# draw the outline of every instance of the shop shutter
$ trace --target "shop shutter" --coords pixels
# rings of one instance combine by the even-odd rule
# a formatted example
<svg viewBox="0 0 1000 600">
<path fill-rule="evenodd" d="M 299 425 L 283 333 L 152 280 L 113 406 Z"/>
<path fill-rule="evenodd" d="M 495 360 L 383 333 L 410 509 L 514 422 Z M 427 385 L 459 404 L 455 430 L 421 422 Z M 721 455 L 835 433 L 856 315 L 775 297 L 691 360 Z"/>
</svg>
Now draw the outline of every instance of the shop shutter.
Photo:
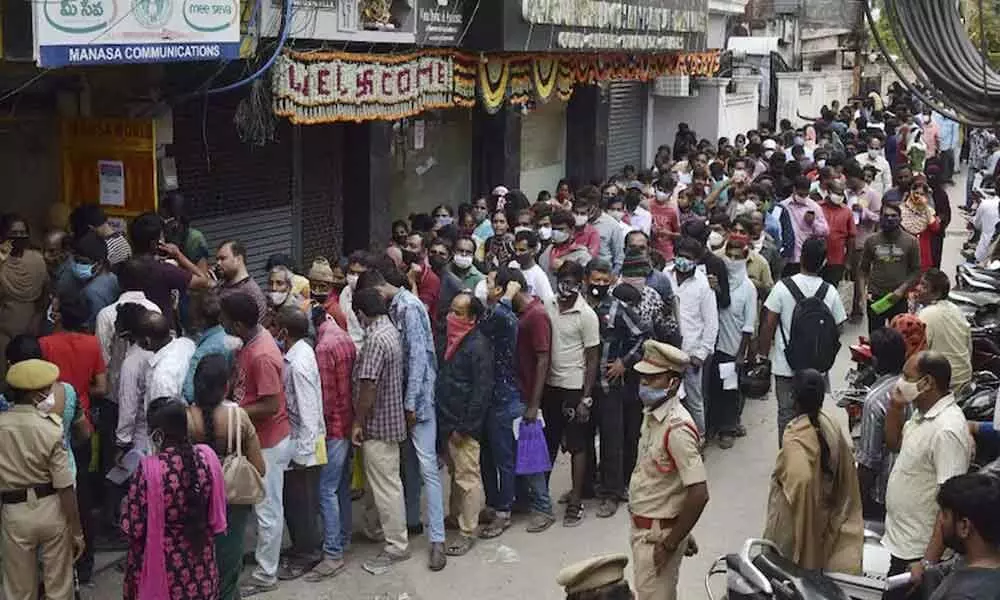
<svg viewBox="0 0 1000 600">
<path fill-rule="evenodd" d="M 609 109 L 607 147 L 607 175 L 619 174 L 625 165 L 631 165 L 640 170 L 644 169 L 643 156 L 646 96 L 644 84 L 638 82 L 624 81 L 620 82 L 611 82 L 609 93 Z"/>
<path fill-rule="evenodd" d="M 292 134 L 290 125 L 284 119 L 278 122 L 274 140 L 261 146 L 243 142 L 232 119 L 241 94 L 230 94 L 222 98 L 210 97 L 207 105 L 201 101 L 189 102 L 174 108 L 174 139 L 167 154 L 176 160 L 179 189 L 187 200 L 189 214 L 195 226 L 204 232 L 213 253 L 217 244 L 226 239 L 238 239 L 247 247 L 252 275 L 263 275 L 263 265 L 269 255 L 279 251 L 294 256 L 292 229 Z"/>
<path fill-rule="evenodd" d="M 278 253 L 292 255 L 292 212 L 290 206 L 276 208 L 239 212 L 220 216 L 194 220 L 191 224 L 205 235 L 210 248 L 214 249 L 222 242 L 228 239 L 238 239 L 247 246 L 247 269 L 261 285 L 266 281 L 265 265 L 269 256 Z"/>
</svg>

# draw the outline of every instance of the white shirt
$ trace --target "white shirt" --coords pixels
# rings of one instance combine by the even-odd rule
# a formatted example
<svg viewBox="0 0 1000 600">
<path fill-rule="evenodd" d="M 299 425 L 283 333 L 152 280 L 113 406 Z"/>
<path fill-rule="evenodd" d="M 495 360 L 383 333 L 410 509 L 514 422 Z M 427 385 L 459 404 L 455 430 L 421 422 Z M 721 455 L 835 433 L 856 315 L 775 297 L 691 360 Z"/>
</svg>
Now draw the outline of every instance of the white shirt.
<svg viewBox="0 0 1000 600">
<path fill-rule="evenodd" d="M 530 269 L 521 270 L 527 285 L 526 293 L 534 296 L 545 302 L 554 297 L 554 294 L 548 277 L 539 265 L 536 263 Z M 480 283 L 485 282 L 484 278 Z M 485 283 L 483 288 L 485 291 Z"/>
<path fill-rule="evenodd" d="M 956 405 L 954 396 L 950 394 L 940 399 L 924 416 L 917 410 L 903 426 L 900 452 L 896 458 L 887 485 L 885 534 L 881 543 L 896 557 L 912 561 L 921 558 L 931 538 L 938 510 L 936 499 L 939 486 L 950 478 L 967 472 L 972 454 L 973 447 L 962 410 Z"/>
<path fill-rule="evenodd" d="M 345 286 L 340 295 L 340 305 L 346 316 L 348 327 L 348 332 L 357 349 L 360 350 L 363 344 L 365 333 L 352 307 L 353 289 L 349 286 Z"/>
<path fill-rule="evenodd" d="M 181 399 L 183 386 L 191 359 L 196 349 L 196 343 L 188 337 L 177 337 L 154 354 L 149 360 L 149 368 L 147 372 L 145 401 L 147 406 L 155 399 L 165 397 L 173 399 Z"/>
<path fill-rule="evenodd" d="M 792 317 L 796 303 L 795 299 L 792 294 L 782 282 L 778 282 L 768 296 L 764 304 L 765 308 L 778 315 L 779 319 L 778 329 L 775 333 L 770 355 L 773 374 L 786 377 L 792 377 L 793 372 L 785 356 L 785 339 L 790 333 L 792 325 Z M 800 273 L 792 276 L 792 279 L 805 297 L 814 296 L 824 281 L 819 276 Z M 839 294 L 835 286 L 829 286 L 825 300 L 835 321 L 838 325 L 844 322 L 847 317 Z"/>
<path fill-rule="evenodd" d="M 679 284 L 675 272 L 670 273 L 672 286 L 677 299 L 679 323 L 682 339 L 682 350 L 690 356 L 699 358 L 703 361 L 714 352 L 719 328 L 719 318 L 716 297 L 709 284 L 707 277 L 700 269 L 696 269 L 695 274 Z"/>
<path fill-rule="evenodd" d="M 635 211 L 631 213 L 629 218 L 631 226 L 633 229 L 641 231 L 647 235 L 648 238 L 651 234 L 652 217 L 650 211 L 640 205 L 636 207 Z"/>
<path fill-rule="evenodd" d="M 154 355 L 137 344 L 129 344 L 121 368 L 116 395 L 118 399 L 119 412 L 116 430 L 116 443 L 121 446 L 131 445 L 142 452 L 149 450 L 146 415 L 148 407 L 146 389 L 149 360 Z"/>
<path fill-rule="evenodd" d="M 892 186 L 892 177 L 890 165 L 882 153 L 878 154 L 874 159 L 870 158 L 867 152 L 856 154 L 855 159 L 861 167 L 872 166 L 879 170 L 870 186 L 878 194 L 880 199 Z"/>
<path fill-rule="evenodd" d="M 293 461 L 301 466 L 314 466 L 317 460 L 315 454 L 318 440 L 325 438 L 325 428 L 322 409 L 322 391 L 319 371 L 313 348 L 304 340 L 299 340 L 288 351 L 284 357 L 283 381 L 286 396 L 287 410 L 291 427 L 291 436 L 295 453 Z"/>
<path fill-rule="evenodd" d="M 142 291 L 125 291 L 119 297 L 117 301 L 101 309 L 96 318 L 96 335 L 99 341 L 104 359 L 106 364 L 110 363 L 113 345 L 115 341 L 115 325 L 119 306 L 128 303 L 138 304 L 151 311 L 161 313 L 160 307 L 148 299 Z"/>
<path fill-rule="evenodd" d="M 1000 217 L 1000 198 L 994 197 L 985 197 L 980 203 L 975 214 L 973 225 L 981 234 L 976 248 L 975 255 L 977 262 L 981 263 L 985 261 Z"/>
</svg>

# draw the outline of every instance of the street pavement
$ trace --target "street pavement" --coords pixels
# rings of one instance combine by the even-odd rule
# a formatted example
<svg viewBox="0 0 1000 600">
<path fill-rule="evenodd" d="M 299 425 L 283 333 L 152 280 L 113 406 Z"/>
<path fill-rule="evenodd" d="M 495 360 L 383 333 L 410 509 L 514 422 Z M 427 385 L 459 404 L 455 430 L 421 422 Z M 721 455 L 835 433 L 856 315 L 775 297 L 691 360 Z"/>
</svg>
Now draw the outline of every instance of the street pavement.
<svg viewBox="0 0 1000 600">
<path fill-rule="evenodd" d="M 586 518 L 578 528 L 563 528 L 560 521 L 542 534 L 527 534 L 525 518 L 515 518 L 514 526 L 496 540 L 480 541 L 466 557 L 450 558 L 446 570 L 435 574 L 426 569 L 427 541 L 424 535 L 411 540 L 412 558 L 381 576 L 371 576 L 361 568 L 361 563 L 378 552 L 377 545 L 357 540 L 347 556 L 347 569 L 337 577 L 324 583 L 285 582 L 274 592 L 258 596 L 264 600 L 292 599 L 341 600 L 423 600 L 460 597 L 487 600 L 507 598 L 530 598 L 534 600 L 558 600 L 565 596 L 555 582 L 556 573 L 564 566 L 594 555 L 618 552 L 629 554 L 627 509 L 623 506 L 612 519 L 596 518 L 596 502 L 586 502 Z M 715 558 L 737 550 L 746 538 L 759 536 L 763 529 L 770 478 L 777 450 L 776 404 L 773 395 L 763 400 L 748 400 L 743 417 L 748 434 L 727 451 L 710 444 L 704 456 L 709 477 L 710 502 L 694 531 L 701 552 L 683 561 L 678 597 L 687 600 L 706 598 L 704 578 Z M 943 268 L 951 275 L 961 258 L 959 252 L 965 237 L 965 222 L 957 208 L 964 199 L 964 179 L 959 179 L 951 190 L 954 217 L 945 242 Z M 848 346 L 868 332 L 865 323 L 846 323 L 843 331 L 841 352 L 831 374 L 831 388 L 845 388 L 844 376 L 850 365 Z M 97 587 L 83 590 L 84 599 L 120 596 L 122 574 L 112 564 L 96 577 Z M 557 463 L 552 476 L 551 490 L 554 500 L 569 487 L 569 461 L 564 455 Z M 841 419 L 846 431 L 846 416 L 828 395 L 825 410 Z M 844 283 L 840 290 L 849 311 L 852 284 Z M 726 581 L 723 576 L 713 580 L 715 596 L 720 597 Z M 355 502 L 355 521 L 362 506 Z M 104 564 L 116 557 L 105 555 Z M 562 505 L 556 515 L 561 519 Z"/>
</svg>

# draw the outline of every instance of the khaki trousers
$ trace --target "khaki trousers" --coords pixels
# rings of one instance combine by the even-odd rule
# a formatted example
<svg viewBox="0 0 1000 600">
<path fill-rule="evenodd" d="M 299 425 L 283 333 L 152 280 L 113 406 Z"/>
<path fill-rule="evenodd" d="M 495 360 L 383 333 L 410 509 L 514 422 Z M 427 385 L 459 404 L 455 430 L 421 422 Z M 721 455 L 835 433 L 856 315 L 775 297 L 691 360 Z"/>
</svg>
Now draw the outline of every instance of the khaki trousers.
<svg viewBox="0 0 1000 600">
<path fill-rule="evenodd" d="M 448 467 L 451 480 L 450 505 L 450 516 L 456 517 L 462 534 L 470 537 L 475 536 L 478 525 L 479 512 L 482 505 L 483 489 L 480 468 L 480 443 L 472 437 L 462 436 L 457 445 L 449 436 L 448 445 Z"/>
<path fill-rule="evenodd" d="M 0 532 L 0 552 L 2 556 L 3 589 L 5 600 L 35 600 L 38 592 L 38 560 L 41 556 L 46 600 L 71 600 L 73 596 L 73 571 L 71 534 L 60 504 L 58 493 L 36 500 L 33 492 L 29 492 L 29 501 L 11 505 L 4 505 L 2 509 L 2 528 Z"/>
<path fill-rule="evenodd" d="M 675 600 L 677 596 L 677 586 L 681 561 L 687 546 L 687 537 L 680 543 L 677 550 L 668 559 L 658 575 L 653 560 L 655 543 L 664 540 L 669 533 L 669 530 L 661 530 L 658 523 L 654 523 L 652 530 L 640 529 L 632 525 L 630 538 L 633 557 L 633 565 L 636 600 Z"/>
<path fill-rule="evenodd" d="M 405 517 L 405 504 L 400 473 L 400 444 L 396 442 L 388 442 L 377 440 L 369 440 L 362 443 L 362 459 L 369 493 L 365 494 L 365 526 L 369 533 L 377 535 L 380 528 L 385 538 L 385 551 L 395 555 L 405 555 L 408 551 L 408 538 Z"/>
</svg>

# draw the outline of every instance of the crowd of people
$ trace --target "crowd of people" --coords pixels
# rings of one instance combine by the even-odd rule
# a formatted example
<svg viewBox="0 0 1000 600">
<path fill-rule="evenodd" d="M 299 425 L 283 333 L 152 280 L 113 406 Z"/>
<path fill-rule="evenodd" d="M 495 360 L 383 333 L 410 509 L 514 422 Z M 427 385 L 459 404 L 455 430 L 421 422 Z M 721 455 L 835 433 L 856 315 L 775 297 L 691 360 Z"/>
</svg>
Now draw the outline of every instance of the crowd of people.
<svg viewBox="0 0 1000 600">
<path fill-rule="evenodd" d="M 952 394 L 971 378 L 969 325 L 948 299 L 949 279 L 939 269 L 950 207 L 945 186 L 957 165 L 958 127 L 897 98 L 887 107 L 878 95 L 826 110 L 816 123 L 797 130 L 785 122 L 712 144 L 681 124 L 674 145 L 660 147 L 651 170 L 629 168 L 605 182 L 563 182 L 534 200 L 500 185 L 488 196 L 393 223 L 386 245 L 336 260 L 317 258 L 299 271 L 289 256 L 270 256 L 263 288 L 247 269 L 245 243 L 229 239 L 213 246 L 189 223 L 181 194 L 169 193 L 157 213 L 142 214 L 118 233 L 97 206 L 80 206 L 35 249 L 25 220 L 7 215 L 0 225 L 0 338 L 8 387 L 0 431 L 12 453 L 0 462 L 4 591 L 9 599 L 35 597 L 39 555 L 47 597 L 68 599 L 73 565 L 84 584 L 92 578 L 94 548 L 109 541 L 127 546 L 124 598 L 236 598 L 274 590 L 284 580 L 326 581 L 342 572 L 352 539 L 352 501 L 363 495 L 363 536 L 384 545 L 362 568 L 377 576 L 410 557 L 410 537 L 427 533 L 431 571 L 509 529 L 522 511 L 528 533 L 542 533 L 557 522 L 573 528 L 586 521 L 585 499 L 595 499 L 597 518 L 609 518 L 627 503 L 639 600 L 674 598 L 681 558 L 698 550 L 691 533 L 709 498 L 702 455 L 709 441 L 726 450 L 747 434 L 741 417 L 752 379 L 775 391 L 779 445 L 765 534 L 799 565 L 856 572 L 861 568 L 862 516 L 885 519 L 894 572 L 910 570 L 916 582 L 947 546 L 994 560 L 1000 538 L 983 507 L 998 500 L 998 484 L 966 473 L 972 449 L 968 425 Z M 843 322 L 867 316 L 879 378 L 866 400 L 860 444 L 854 449 L 822 405 Z M 551 491 L 549 474 L 560 452 L 571 455 L 570 489 Z M 256 521 L 255 569 L 241 581 L 244 530 Z M 997 580 L 971 568 L 949 590 L 978 589 Z M 845 310 L 838 285 L 853 280 L 851 311 Z M 292 546 L 281 548 L 286 526 Z"/>
</svg>

